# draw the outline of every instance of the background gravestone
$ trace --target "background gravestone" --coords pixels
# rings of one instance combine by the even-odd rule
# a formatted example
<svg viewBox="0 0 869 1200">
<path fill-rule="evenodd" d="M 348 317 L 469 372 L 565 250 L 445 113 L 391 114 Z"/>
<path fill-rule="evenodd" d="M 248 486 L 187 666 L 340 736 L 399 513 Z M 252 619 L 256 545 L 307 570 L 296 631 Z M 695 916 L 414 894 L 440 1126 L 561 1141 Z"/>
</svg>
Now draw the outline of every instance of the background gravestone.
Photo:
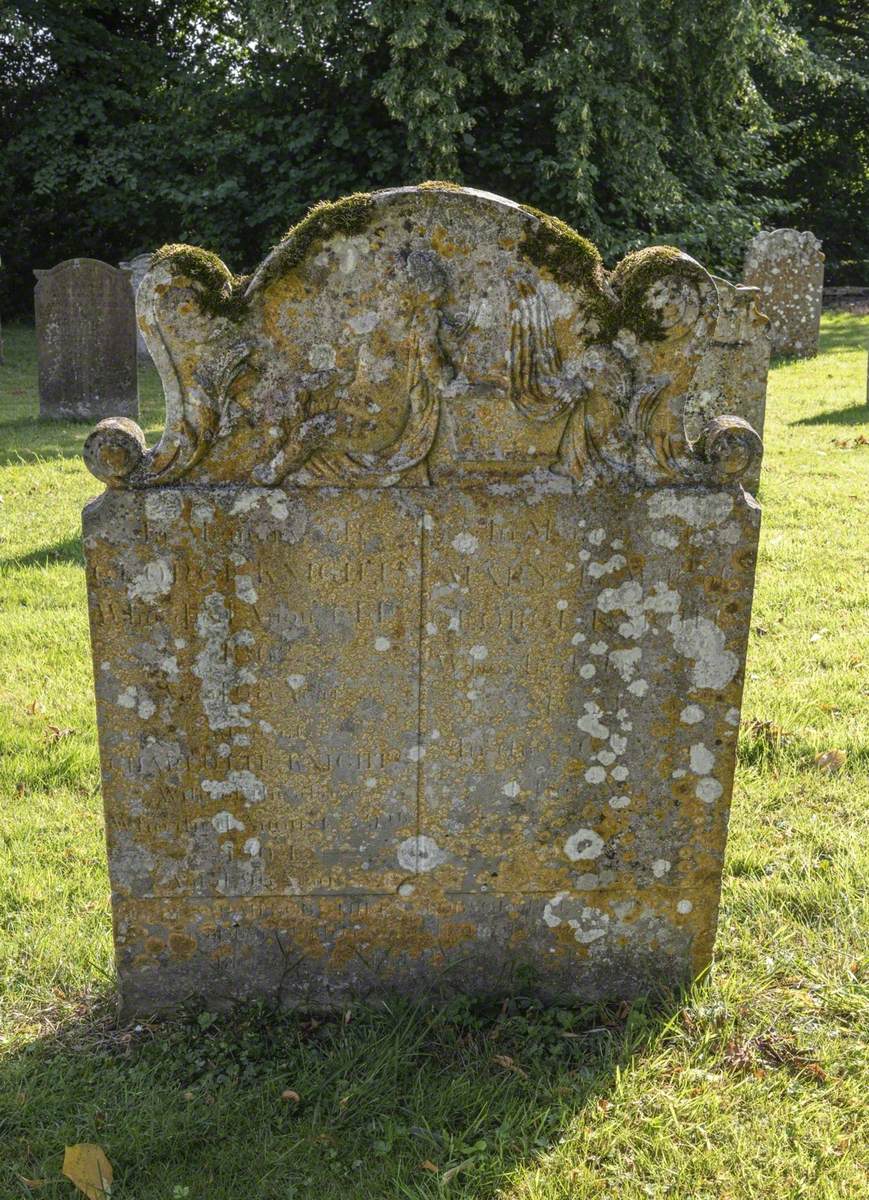
<svg viewBox="0 0 869 1200">
<path fill-rule="evenodd" d="M 759 289 L 738 286 L 713 275 L 718 294 L 719 312 L 708 350 L 701 360 L 694 378 L 685 411 L 686 431 L 691 439 L 700 437 L 705 424 L 715 417 L 725 413 L 743 417 L 762 438 L 764 428 L 766 395 L 771 346 L 768 319 L 758 309 Z M 760 459 L 744 477 L 746 485 L 754 492 L 759 482 Z"/>
<path fill-rule="evenodd" d="M 746 253 L 742 282 L 760 290 L 759 307 L 769 319 L 773 353 L 803 358 L 817 355 L 823 291 L 824 259 L 820 241 L 811 233 L 788 229 L 760 232 L 750 243 Z"/>
<path fill-rule="evenodd" d="M 152 253 L 142 253 L 130 260 L 119 263 L 119 268 L 128 274 L 135 304 L 135 298 L 141 281 L 149 267 L 152 257 Z M 137 328 L 136 332 L 137 342 L 137 353 L 140 361 L 151 362 L 151 356 L 141 330 Z"/>
<path fill-rule="evenodd" d="M 36 270 L 35 307 L 38 353 L 40 417 L 70 420 L 91 420 L 109 416 L 138 417 L 138 393 L 134 304 L 127 274 L 97 259 L 69 259 L 48 270 Z"/>
<path fill-rule="evenodd" d="M 148 1011 L 200 993 L 212 1006 L 250 995 L 325 1006 L 396 989 L 415 996 L 527 988 L 542 996 L 629 997 L 687 980 L 710 961 L 734 763 L 759 522 L 759 509 L 739 483 L 760 452 L 759 437 L 738 417 L 715 417 L 695 443 L 684 432 L 683 403 L 714 330 L 719 300 L 711 277 L 692 259 L 666 247 L 640 251 L 607 275 L 594 248 L 560 223 L 485 193 L 431 185 L 353 197 L 315 209 L 246 281 L 194 248 L 166 247 L 140 285 L 139 313 L 167 392 L 167 430 L 152 451 L 132 421 L 103 421 L 85 443 L 87 465 L 109 488 L 84 510 L 84 535 L 118 971 L 126 1011 Z"/>
</svg>

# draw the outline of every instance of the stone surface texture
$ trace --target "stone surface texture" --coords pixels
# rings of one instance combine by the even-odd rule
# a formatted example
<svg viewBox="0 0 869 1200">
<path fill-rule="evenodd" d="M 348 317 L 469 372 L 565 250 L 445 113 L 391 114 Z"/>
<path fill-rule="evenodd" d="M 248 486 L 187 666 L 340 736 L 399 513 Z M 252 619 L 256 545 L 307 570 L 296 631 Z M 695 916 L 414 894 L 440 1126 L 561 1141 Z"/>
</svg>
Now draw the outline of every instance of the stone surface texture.
<svg viewBox="0 0 869 1200">
<path fill-rule="evenodd" d="M 683 407 L 717 324 L 719 300 L 712 278 L 688 256 L 664 249 L 632 256 L 609 275 L 557 225 L 498 196 L 429 184 L 360 198 L 343 232 L 325 215 L 296 228 L 248 282 L 180 247 L 159 254 L 138 291 L 139 319 L 167 392 L 167 430 L 151 451 L 133 421 L 103 421 L 86 442 L 86 462 L 109 488 L 84 509 L 84 533 L 118 972 L 126 1011 L 146 1012 L 200 993 L 212 1006 L 253 995 L 321 1007 L 397 991 L 420 997 L 530 989 L 543 997 L 631 997 L 684 982 L 710 962 L 736 746 L 760 511 L 740 481 L 756 469 L 761 440 L 740 416 L 715 415 L 695 441 L 686 437 Z"/>
<path fill-rule="evenodd" d="M 36 270 L 35 307 L 38 353 L 40 412 L 41 418 L 90 421 L 111 417 L 138 417 L 138 391 L 135 330 L 135 309 L 127 274 L 104 262 L 87 258 L 68 259 L 49 270 Z"/>
<path fill-rule="evenodd" d="M 760 232 L 749 244 L 746 252 L 743 275 L 743 284 L 760 289 L 758 304 L 763 314 L 769 318 L 773 353 L 801 358 L 815 356 L 818 351 L 825 257 L 821 250 L 821 242 L 811 233 L 788 229 Z"/>
<path fill-rule="evenodd" d="M 731 414 L 743 417 L 762 438 L 764 428 L 766 395 L 771 346 L 768 319 L 758 309 L 759 289 L 735 285 L 723 279 L 713 276 L 718 294 L 719 313 L 709 347 L 697 369 L 685 410 L 686 431 L 690 439 L 700 438 L 705 425 L 714 417 Z M 744 485 L 754 493 L 759 484 L 760 459 L 743 478 Z"/>
<path fill-rule="evenodd" d="M 149 253 L 142 253 L 130 260 L 119 263 L 119 268 L 125 272 L 129 279 L 134 301 L 140 284 L 150 265 L 153 255 Z M 137 328 L 137 354 L 140 361 L 151 362 L 151 357 L 144 336 L 141 330 Z"/>
</svg>

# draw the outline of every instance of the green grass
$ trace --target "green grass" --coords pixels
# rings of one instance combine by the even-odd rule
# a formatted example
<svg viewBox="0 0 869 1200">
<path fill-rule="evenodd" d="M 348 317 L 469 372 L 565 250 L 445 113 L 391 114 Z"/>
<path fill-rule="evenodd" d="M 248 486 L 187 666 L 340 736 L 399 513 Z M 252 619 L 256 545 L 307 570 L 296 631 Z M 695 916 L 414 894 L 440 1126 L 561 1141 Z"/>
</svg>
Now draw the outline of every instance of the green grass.
<svg viewBox="0 0 869 1200">
<path fill-rule="evenodd" d="M 403 1005 L 321 1021 L 251 1009 L 225 1020 L 194 1012 L 174 1021 L 124 1029 L 114 1018 L 110 933 L 79 526 L 80 507 L 98 487 L 79 462 L 86 426 L 38 424 L 33 332 L 20 326 L 4 330 L 8 362 L 0 368 L 0 1194 L 0 1198 L 72 1196 L 59 1171 L 65 1143 L 98 1141 L 115 1167 L 114 1200 L 389 1200 L 448 1197 L 454 1200 L 744 1200 L 748 1198 L 835 1200 L 869 1195 L 866 1106 L 869 1003 L 867 944 L 869 761 L 865 721 L 869 704 L 869 447 L 853 441 L 869 431 L 865 401 L 868 319 L 838 313 L 824 318 L 821 357 L 776 366 L 770 382 L 762 501 L 764 519 L 740 754 L 715 967 L 708 978 L 665 1007 L 546 1013 L 521 999 L 495 1008 L 460 1002 L 437 1014 Z M 160 426 L 159 388 L 151 371 L 143 373 L 146 425 L 152 437 Z M 814 757 L 831 748 L 847 753 L 843 769 L 826 775 Z M 22 1179 L 47 1181 L 33 1190 Z"/>
</svg>

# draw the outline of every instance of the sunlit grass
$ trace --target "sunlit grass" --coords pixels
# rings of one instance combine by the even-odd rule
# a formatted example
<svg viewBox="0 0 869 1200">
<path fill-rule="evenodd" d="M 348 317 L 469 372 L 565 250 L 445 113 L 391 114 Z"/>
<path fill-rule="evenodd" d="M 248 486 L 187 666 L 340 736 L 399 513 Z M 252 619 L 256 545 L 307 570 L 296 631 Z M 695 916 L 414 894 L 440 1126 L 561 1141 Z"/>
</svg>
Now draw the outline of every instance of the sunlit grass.
<svg viewBox="0 0 869 1200">
<path fill-rule="evenodd" d="M 764 517 L 736 786 L 715 968 L 707 979 L 668 1007 L 545 1013 L 520 1000 L 501 1008 L 457 1002 L 440 1014 L 402 1005 L 386 1012 L 361 1009 L 323 1023 L 252 1009 L 227 1021 L 196 1012 L 158 1027 L 120 1029 L 114 1018 L 110 927 L 79 524 L 80 507 L 98 488 L 79 460 L 87 426 L 38 423 L 33 330 L 4 329 L 8 361 L 0 370 L 0 1039 L 0 1200 L 33 1194 L 51 1200 L 72 1194 L 58 1175 L 65 1143 L 101 1143 L 115 1167 L 114 1200 L 382 1200 L 449 1196 L 458 1200 L 747 1200 L 753 1198 L 837 1200 L 868 1195 L 865 1106 L 869 1020 L 867 811 L 869 807 L 869 447 L 855 442 L 869 431 L 865 403 L 868 320 L 841 314 L 824 317 L 821 356 L 775 367 L 770 382 L 761 501 Z M 151 439 L 159 432 L 161 403 L 155 374 L 143 372 L 144 423 Z M 829 748 L 846 753 L 842 770 L 826 775 L 814 761 Z"/>
</svg>

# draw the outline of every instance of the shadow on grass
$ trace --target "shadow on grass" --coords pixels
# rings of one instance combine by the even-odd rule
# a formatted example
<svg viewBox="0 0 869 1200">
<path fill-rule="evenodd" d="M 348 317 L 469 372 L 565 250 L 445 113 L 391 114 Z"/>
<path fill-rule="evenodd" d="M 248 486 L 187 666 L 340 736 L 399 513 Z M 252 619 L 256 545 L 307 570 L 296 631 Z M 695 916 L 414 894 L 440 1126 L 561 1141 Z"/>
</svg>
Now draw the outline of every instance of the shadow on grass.
<svg viewBox="0 0 869 1200">
<path fill-rule="evenodd" d="M 349 1008 L 343 1015 L 314 1016 L 246 1005 L 223 1017 L 192 1007 L 176 1018 L 121 1028 L 107 1012 L 110 996 L 5 1058 L 0 1067 L 0 1119 L 6 1153 L 0 1176 L 13 1196 L 18 1177 L 47 1180 L 39 1194 L 47 1200 L 69 1194 L 58 1178 L 64 1144 L 99 1142 L 114 1166 L 114 1200 L 326 1200 L 434 1199 L 448 1193 L 452 1200 L 487 1200 L 562 1138 L 585 1108 L 603 1102 L 623 1068 L 665 1031 L 675 1004 L 545 1010 L 528 999 L 482 1002 L 459 998 L 437 1010 L 401 1001 Z"/>
<path fill-rule="evenodd" d="M 842 312 L 837 312 L 823 322 L 820 337 L 820 353 L 822 354 L 843 350 L 851 351 L 869 348 L 869 316 Z"/>
<path fill-rule="evenodd" d="M 792 426 L 813 426 L 830 425 L 855 426 L 869 423 L 869 405 L 863 403 L 831 411 L 823 411 L 788 423 Z"/>
<path fill-rule="evenodd" d="M 61 564 L 71 564 L 83 566 L 84 562 L 81 536 L 71 536 L 50 546 L 41 547 L 21 556 L 0 559 L 0 568 L 10 569 L 49 566 Z"/>
</svg>

